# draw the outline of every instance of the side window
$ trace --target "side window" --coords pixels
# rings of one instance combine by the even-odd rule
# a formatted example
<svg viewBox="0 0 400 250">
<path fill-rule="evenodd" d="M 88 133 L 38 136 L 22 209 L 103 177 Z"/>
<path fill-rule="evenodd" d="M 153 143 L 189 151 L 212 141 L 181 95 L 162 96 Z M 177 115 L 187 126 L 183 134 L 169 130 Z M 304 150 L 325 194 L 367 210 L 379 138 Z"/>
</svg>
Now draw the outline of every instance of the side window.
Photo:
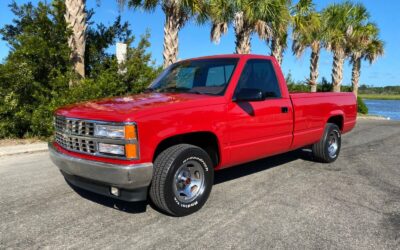
<svg viewBox="0 0 400 250">
<path fill-rule="evenodd" d="M 247 61 L 247 62 L 243 70 L 238 83 L 235 93 L 238 93 L 241 89 L 246 88 L 253 89 L 257 89 L 261 90 L 264 94 L 266 98 L 276 98 L 281 97 L 279 86 L 275 72 L 272 63 L 268 60 L 263 60 L 255 59 Z"/>
<path fill-rule="evenodd" d="M 218 66 L 209 68 L 208 70 L 206 82 L 206 86 L 221 86 L 227 84 L 227 80 L 228 82 L 229 80 L 234 68 L 234 65 L 227 65 L 225 66 Z"/>
</svg>

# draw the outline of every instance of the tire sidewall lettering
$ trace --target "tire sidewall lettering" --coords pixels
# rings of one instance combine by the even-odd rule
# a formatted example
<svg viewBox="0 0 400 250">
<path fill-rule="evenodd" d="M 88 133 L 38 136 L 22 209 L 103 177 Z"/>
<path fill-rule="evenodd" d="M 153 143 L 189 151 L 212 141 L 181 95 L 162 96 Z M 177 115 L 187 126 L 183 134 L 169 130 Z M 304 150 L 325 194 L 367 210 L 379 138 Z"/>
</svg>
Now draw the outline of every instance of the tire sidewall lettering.
<svg viewBox="0 0 400 250">
<path fill-rule="evenodd" d="M 176 197 L 173 197 L 174 200 L 177 205 L 182 208 L 188 209 L 192 207 L 197 206 L 199 204 L 197 200 L 193 201 L 192 203 L 188 204 L 181 203 Z"/>
<path fill-rule="evenodd" d="M 196 160 L 196 161 L 200 162 L 206 172 L 210 171 L 209 170 L 208 166 L 207 165 L 204 160 L 198 157 L 192 156 L 193 157 L 189 157 L 184 160 L 183 160 L 182 164 L 184 164 L 188 161 L 192 160 Z"/>
</svg>

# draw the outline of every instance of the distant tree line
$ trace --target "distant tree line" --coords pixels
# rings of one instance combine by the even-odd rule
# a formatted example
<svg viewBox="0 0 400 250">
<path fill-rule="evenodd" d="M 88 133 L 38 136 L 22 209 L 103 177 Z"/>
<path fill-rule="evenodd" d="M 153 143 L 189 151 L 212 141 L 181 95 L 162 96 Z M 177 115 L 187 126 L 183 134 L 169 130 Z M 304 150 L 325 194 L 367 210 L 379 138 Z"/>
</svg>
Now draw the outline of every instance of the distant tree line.
<svg viewBox="0 0 400 250">
<path fill-rule="evenodd" d="M 359 93 L 362 94 L 377 94 L 394 95 L 400 95 L 400 86 L 393 86 L 377 87 L 365 85 L 361 85 L 359 88 Z"/>
</svg>

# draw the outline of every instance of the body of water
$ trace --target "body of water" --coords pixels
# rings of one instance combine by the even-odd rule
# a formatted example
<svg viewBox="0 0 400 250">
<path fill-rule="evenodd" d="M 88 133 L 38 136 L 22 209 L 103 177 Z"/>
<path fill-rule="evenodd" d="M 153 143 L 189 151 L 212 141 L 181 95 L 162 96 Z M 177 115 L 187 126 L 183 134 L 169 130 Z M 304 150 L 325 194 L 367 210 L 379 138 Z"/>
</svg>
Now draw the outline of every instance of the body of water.
<svg viewBox="0 0 400 250">
<path fill-rule="evenodd" d="M 364 100 L 364 101 L 367 106 L 369 110 L 368 114 L 373 115 L 382 116 L 391 120 L 400 120 L 400 100 Z"/>
</svg>

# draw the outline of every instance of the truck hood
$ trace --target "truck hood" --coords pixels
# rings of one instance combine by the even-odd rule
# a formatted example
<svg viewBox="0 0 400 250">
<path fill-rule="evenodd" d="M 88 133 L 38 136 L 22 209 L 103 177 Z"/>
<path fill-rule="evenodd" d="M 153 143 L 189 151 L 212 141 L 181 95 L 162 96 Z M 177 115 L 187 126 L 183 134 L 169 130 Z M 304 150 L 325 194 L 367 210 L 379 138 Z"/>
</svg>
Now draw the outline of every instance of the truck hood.
<svg viewBox="0 0 400 250">
<path fill-rule="evenodd" d="M 139 117 L 161 112 L 166 112 L 170 110 L 183 109 L 208 105 L 220 104 L 225 99 L 220 96 L 201 95 L 188 93 L 148 93 L 145 94 L 117 97 L 91 101 L 65 106 L 57 110 L 56 114 L 61 116 L 93 120 L 99 120 L 123 122 L 133 121 Z"/>
</svg>

